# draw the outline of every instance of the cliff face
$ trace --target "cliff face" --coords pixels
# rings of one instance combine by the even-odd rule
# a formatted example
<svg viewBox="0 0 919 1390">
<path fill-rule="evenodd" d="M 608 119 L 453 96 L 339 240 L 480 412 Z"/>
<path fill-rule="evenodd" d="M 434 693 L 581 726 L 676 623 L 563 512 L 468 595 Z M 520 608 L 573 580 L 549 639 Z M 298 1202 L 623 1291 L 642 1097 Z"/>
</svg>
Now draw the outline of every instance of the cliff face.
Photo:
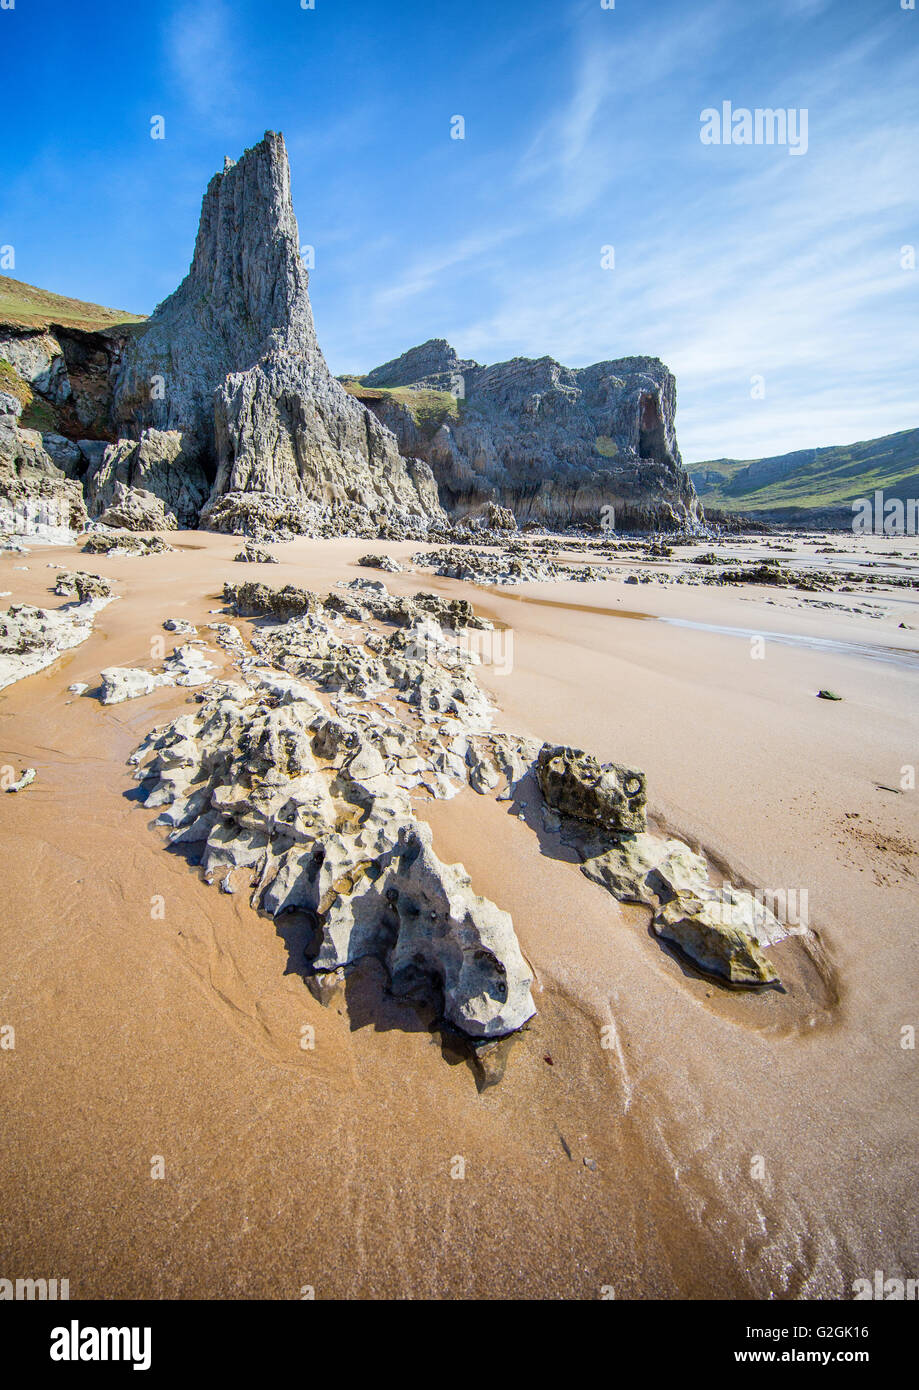
<svg viewBox="0 0 919 1390">
<path fill-rule="evenodd" d="M 434 472 L 444 505 L 462 515 L 491 500 L 512 508 L 520 521 L 534 520 L 557 526 L 581 521 L 599 525 L 606 505 L 614 507 L 616 527 L 671 529 L 694 525 L 700 514 L 692 483 L 682 464 L 674 427 L 676 396 L 674 377 L 658 359 L 640 357 L 619 359 L 572 370 L 547 357 L 536 360 L 520 358 L 488 367 L 460 359 L 445 340 L 432 340 L 364 376 L 354 388 L 398 438 L 401 452 L 425 458 Z M 411 392 L 448 391 L 457 397 L 455 412 L 445 412 L 437 429 L 422 425 Z"/>
<path fill-rule="evenodd" d="M 615 522 L 617 528 L 671 529 L 694 525 L 700 513 L 692 483 L 682 467 L 674 429 L 675 382 L 657 358 L 627 358 L 570 370 L 550 358 L 518 359 L 488 367 L 460 358 L 444 339 L 431 340 L 344 387 L 330 373 L 317 342 L 291 196 L 283 136 L 270 133 L 212 179 L 204 195 L 192 266 L 182 284 L 146 321 L 0 279 L 0 475 L 0 525 L 31 527 L 27 498 L 37 496 L 51 528 L 63 517 L 122 518 L 118 524 L 195 526 L 261 534 L 274 530 L 397 535 L 447 523 L 442 504 L 460 518 L 492 502 L 512 509 L 519 521 L 558 526 Z"/>
<path fill-rule="evenodd" d="M 145 430 L 180 433 L 183 456 L 195 459 L 212 485 L 205 520 L 228 512 L 221 499 L 233 494 L 237 511 L 246 509 L 248 494 L 268 494 L 305 503 L 349 503 L 422 522 L 439 512 L 435 485 L 423 465 L 407 466 L 390 432 L 339 385 L 330 373 L 317 343 L 290 192 L 288 163 L 282 135 L 268 132 L 262 141 L 212 179 L 204 197 L 193 262 L 188 276 L 131 341 L 115 385 L 113 415 L 121 431 L 139 440 Z"/>
<path fill-rule="evenodd" d="M 0 325 L 0 531 L 54 537 L 82 527 L 88 519 L 81 483 L 93 459 L 99 457 L 114 436 L 109 415 L 113 366 L 120 360 L 129 327 L 108 325 L 105 317 L 118 318 L 113 312 L 48 294 L 0 276 L 0 294 L 4 315 Z"/>
</svg>

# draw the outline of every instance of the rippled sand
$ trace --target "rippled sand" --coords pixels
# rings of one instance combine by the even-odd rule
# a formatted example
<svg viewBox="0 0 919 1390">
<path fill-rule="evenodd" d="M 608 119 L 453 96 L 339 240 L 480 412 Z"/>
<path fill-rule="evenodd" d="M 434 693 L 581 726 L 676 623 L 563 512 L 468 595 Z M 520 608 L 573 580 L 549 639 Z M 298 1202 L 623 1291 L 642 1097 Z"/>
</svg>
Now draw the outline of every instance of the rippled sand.
<svg viewBox="0 0 919 1390">
<path fill-rule="evenodd" d="M 17 600 L 57 607 L 49 561 L 110 576 L 122 597 L 99 613 L 93 637 L 47 670 L 0 693 L 0 764 L 39 770 L 30 790 L 0 799 L 4 872 L 0 949 L 0 1025 L 15 1026 L 15 1049 L 0 1051 L 0 1276 L 68 1276 L 73 1297 L 299 1297 L 307 1285 L 318 1297 L 598 1297 L 610 1285 L 619 1297 L 847 1297 L 860 1274 L 917 1275 L 917 1054 L 900 1046 L 903 1026 L 917 1023 L 919 791 L 899 791 L 903 767 L 919 759 L 919 608 L 914 590 L 878 595 L 799 595 L 783 590 L 556 584 L 493 592 L 420 573 L 382 577 L 395 593 L 425 588 L 468 598 L 512 631 L 512 670 L 479 673 L 499 705 L 495 725 L 578 746 L 646 770 L 655 821 L 707 849 L 749 885 L 806 889 L 818 944 L 810 954 L 792 939 L 774 952 L 787 992 L 741 995 L 695 975 L 648 934 L 647 913 L 618 905 L 509 807 L 466 791 L 451 802 L 419 803 L 442 858 L 463 860 L 477 889 L 508 910 L 537 977 L 537 1018 L 511 1052 L 504 1083 L 479 1094 L 471 1069 L 412 1008 L 387 1000 L 377 968 L 359 971 L 344 1003 L 323 1010 L 300 977 L 302 945 L 235 898 L 208 887 L 149 825 L 123 761 L 148 728 L 180 713 L 188 692 L 171 689 L 113 708 L 66 691 L 110 664 L 147 664 L 166 616 L 216 622 L 223 580 L 247 578 L 326 589 L 370 547 L 405 558 L 418 547 L 343 540 L 278 545 L 279 566 L 240 566 L 233 538 L 188 532 L 173 555 L 88 558 L 69 548 L 0 556 L 0 586 Z M 766 641 L 764 660 L 751 657 L 750 631 L 832 640 L 840 650 Z M 903 654 L 885 665 L 846 649 L 854 643 Z M 740 630 L 740 635 L 671 624 L 659 618 Z M 816 700 L 819 687 L 838 690 L 843 703 Z M 861 553 L 885 554 L 884 541 L 865 541 Z"/>
</svg>

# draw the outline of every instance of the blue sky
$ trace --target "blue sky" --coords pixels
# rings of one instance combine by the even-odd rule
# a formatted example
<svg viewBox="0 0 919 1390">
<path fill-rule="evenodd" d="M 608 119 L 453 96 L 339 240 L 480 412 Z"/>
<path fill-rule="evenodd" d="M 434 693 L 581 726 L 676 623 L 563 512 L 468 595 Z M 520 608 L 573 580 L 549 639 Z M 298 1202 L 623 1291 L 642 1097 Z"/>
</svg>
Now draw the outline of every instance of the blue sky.
<svg viewBox="0 0 919 1390">
<path fill-rule="evenodd" d="M 724 455 L 748 457 L 853 440 L 919 425 L 919 271 L 903 268 L 902 246 L 919 247 L 919 10 L 903 10 L 900 0 L 616 0 L 613 10 L 594 0 L 318 0 L 310 11 L 294 0 L 180 0 L 176 3 L 17 0 L 0 14 L 5 136 L 0 149 L 0 244 L 15 247 L 15 277 L 58 292 L 144 313 L 170 292 L 188 270 L 203 190 L 213 172 L 272 127 L 286 136 L 302 242 L 316 247 L 310 288 L 320 340 L 333 371 L 366 370 L 431 336 L 447 337 L 461 354 L 485 362 L 549 354 L 572 366 L 634 353 L 660 356 L 678 377 L 678 437 L 687 462 Z M 808 151 L 795 157 L 785 145 L 702 145 L 700 113 L 725 101 L 739 107 L 808 109 Z M 154 115 L 165 117 L 165 140 L 149 138 Z M 449 138 L 454 115 L 465 119 L 465 140 Z M 602 247 L 615 247 L 615 268 L 601 266 Z"/>
</svg>

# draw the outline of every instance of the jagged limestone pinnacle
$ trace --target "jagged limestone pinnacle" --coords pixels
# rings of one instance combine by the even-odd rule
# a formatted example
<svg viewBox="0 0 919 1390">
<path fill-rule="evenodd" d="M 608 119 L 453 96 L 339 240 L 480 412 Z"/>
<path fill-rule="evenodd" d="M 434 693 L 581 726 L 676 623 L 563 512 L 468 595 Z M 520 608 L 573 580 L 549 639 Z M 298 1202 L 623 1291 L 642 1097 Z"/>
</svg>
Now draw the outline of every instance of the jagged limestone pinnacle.
<svg viewBox="0 0 919 1390">
<path fill-rule="evenodd" d="M 288 159 L 282 134 L 268 130 L 262 140 L 212 178 L 204 195 L 192 264 L 184 282 L 157 309 L 129 347 L 116 385 L 114 413 L 122 432 L 138 438 L 147 428 L 182 432 L 184 452 L 197 460 L 211 481 L 211 509 L 227 494 L 266 494 L 322 503 L 354 502 L 375 513 L 399 512 L 420 522 L 441 513 L 432 476 L 424 464 L 410 465 L 400 456 L 395 437 L 331 376 L 317 342 L 291 195 Z"/>
</svg>

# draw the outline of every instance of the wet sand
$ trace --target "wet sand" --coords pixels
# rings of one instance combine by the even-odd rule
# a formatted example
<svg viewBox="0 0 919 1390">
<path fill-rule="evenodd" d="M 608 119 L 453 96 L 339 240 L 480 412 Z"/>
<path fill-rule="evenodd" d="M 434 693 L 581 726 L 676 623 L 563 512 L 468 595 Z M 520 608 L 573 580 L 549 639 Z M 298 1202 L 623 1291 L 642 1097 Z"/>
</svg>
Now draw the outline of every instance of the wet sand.
<svg viewBox="0 0 919 1390">
<path fill-rule="evenodd" d="M 15 1050 L 0 1051 L 0 1275 L 69 1277 L 72 1297 L 298 1298 L 306 1285 L 319 1297 L 598 1297 L 607 1285 L 620 1297 L 848 1297 L 856 1276 L 916 1274 L 916 1052 L 901 1048 L 901 1029 L 916 1020 L 919 791 L 898 791 L 903 764 L 919 764 L 919 668 L 769 640 L 759 661 L 746 637 L 670 624 L 661 618 L 915 652 L 919 623 L 911 591 L 849 596 L 627 584 L 530 584 L 501 593 L 419 573 L 381 576 L 394 593 L 426 589 L 467 598 L 513 632 L 512 671 L 480 667 L 479 678 L 498 703 L 496 726 L 576 745 L 646 770 L 654 820 L 708 850 L 750 885 L 806 889 L 818 945 L 812 958 L 792 939 L 774 952 L 788 992 L 739 995 L 695 974 L 649 935 L 646 912 L 620 906 L 510 807 L 467 791 L 450 802 L 418 802 L 442 858 L 465 862 L 475 888 L 509 911 L 537 978 L 537 1017 L 512 1050 L 503 1083 L 480 1094 L 471 1069 L 412 1008 L 387 999 L 375 968 L 359 971 L 344 1002 L 323 1010 L 300 978 L 302 945 L 236 897 L 207 886 L 150 825 L 123 760 L 149 728 L 181 713 L 189 692 L 171 689 L 105 709 L 91 694 L 105 665 L 148 665 L 165 617 L 218 622 L 222 582 L 254 578 L 327 590 L 369 547 L 406 559 L 418 546 L 343 540 L 278 545 L 279 566 L 239 566 L 234 538 L 184 533 L 176 553 L 145 558 L 83 556 L 71 547 L 0 556 L 0 587 L 19 600 L 57 607 L 49 561 L 106 575 L 122 597 L 99 613 L 92 638 L 48 669 L 0 693 L 0 764 L 39 770 L 30 790 L 0 797 L 5 868 L 0 943 L 0 1025 L 15 1026 Z M 813 606 L 819 599 L 883 609 L 882 618 Z M 822 686 L 844 695 L 840 704 L 814 698 Z M 165 1178 L 150 1178 L 154 1155 L 163 1157 Z M 75 680 L 91 685 L 83 698 L 66 693 Z"/>
</svg>

